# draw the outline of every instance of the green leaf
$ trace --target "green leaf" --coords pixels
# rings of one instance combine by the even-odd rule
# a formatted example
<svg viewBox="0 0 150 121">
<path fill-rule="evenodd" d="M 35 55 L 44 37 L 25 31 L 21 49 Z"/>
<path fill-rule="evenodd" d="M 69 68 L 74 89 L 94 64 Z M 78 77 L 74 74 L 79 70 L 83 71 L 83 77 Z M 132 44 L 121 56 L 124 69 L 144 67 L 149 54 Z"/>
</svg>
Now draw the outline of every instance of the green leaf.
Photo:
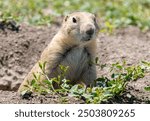
<svg viewBox="0 0 150 121">
<path fill-rule="evenodd" d="M 150 66 L 150 62 L 142 61 L 142 63 L 148 66 Z"/>
<path fill-rule="evenodd" d="M 84 93 L 82 96 L 86 98 L 87 99 L 93 98 L 92 97 L 92 95 L 90 94 Z"/>
<path fill-rule="evenodd" d="M 114 74 L 111 75 L 111 78 L 115 79 L 113 78 L 118 78 L 119 74 L 112 73 Z"/>
<path fill-rule="evenodd" d="M 46 60 L 43 64 L 43 69 L 45 69 L 47 61 L 46 63 Z"/>
<path fill-rule="evenodd" d="M 43 66 L 41 62 L 39 62 L 39 66 L 41 70 L 43 70 Z"/>
<path fill-rule="evenodd" d="M 150 91 L 150 87 L 146 87 L 144 88 L 146 91 Z"/>
<path fill-rule="evenodd" d="M 36 74 L 34 72 L 33 74 L 34 78 L 37 80 L 38 79 Z"/>
<path fill-rule="evenodd" d="M 98 62 L 99 58 L 97 56 L 95 59 L 95 63 L 98 64 Z"/>
<path fill-rule="evenodd" d="M 43 80 L 43 82 L 49 85 L 53 84 L 52 83 L 52 81 L 50 80 Z"/>
<path fill-rule="evenodd" d="M 35 85 L 36 81 L 34 78 L 31 82 L 31 86 Z"/>
</svg>

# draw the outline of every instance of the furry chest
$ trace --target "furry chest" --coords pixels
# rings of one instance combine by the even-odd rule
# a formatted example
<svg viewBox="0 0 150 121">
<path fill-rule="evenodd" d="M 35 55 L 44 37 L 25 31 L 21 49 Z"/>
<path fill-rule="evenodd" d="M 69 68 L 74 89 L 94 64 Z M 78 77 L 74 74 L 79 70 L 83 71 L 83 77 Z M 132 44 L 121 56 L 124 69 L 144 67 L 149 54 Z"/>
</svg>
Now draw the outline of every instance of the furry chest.
<svg viewBox="0 0 150 121">
<path fill-rule="evenodd" d="M 76 80 L 75 81 L 79 79 L 84 72 L 84 70 L 88 68 L 89 62 L 89 58 L 90 60 L 88 53 L 85 48 L 73 48 L 73 49 L 67 52 L 65 56 L 64 54 L 64 57 L 61 63 L 62 65 L 70 67 L 68 69 L 67 77 L 72 80 Z"/>
</svg>

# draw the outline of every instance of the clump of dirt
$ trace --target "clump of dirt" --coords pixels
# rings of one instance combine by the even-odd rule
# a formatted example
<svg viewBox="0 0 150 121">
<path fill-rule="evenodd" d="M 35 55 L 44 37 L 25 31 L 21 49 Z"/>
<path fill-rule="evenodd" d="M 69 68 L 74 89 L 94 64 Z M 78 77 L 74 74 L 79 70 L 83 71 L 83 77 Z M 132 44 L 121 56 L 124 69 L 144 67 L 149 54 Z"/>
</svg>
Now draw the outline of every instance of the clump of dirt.
<svg viewBox="0 0 150 121">
<path fill-rule="evenodd" d="M 19 95 L 16 92 L 23 79 L 30 70 L 34 64 L 39 58 L 41 53 L 51 40 L 58 30 L 60 26 L 54 25 L 50 27 L 37 27 L 29 26 L 22 24 L 18 33 L 6 29 L 7 34 L 5 34 L 0 29 L 0 89 L 0 103 L 62 103 L 58 97 L 53 95 L 45 96 L 40 96 L 34 95 L 30 100 L 21 99 Z M 150 61 L 150 32 L 142 33 L 138 28 L 134 27 L 129 27 L 123 29 L 117 30 L 113 35 L 109 35 L 101 33 L 99 34 L 97 42 L 97 55 L 102 63 L 106 63 L 108 65 L 118 61 L 126 60 L 129 65 L 136 64 L 143 60 Z M 145 86 L 150 86 L 150 75 L 146 75 L 145 77 L 136 81 L 132 81 L 128 83 L 127 87 L 127 91 L 120 97 L 114 97 L 114 99 L 104 103 L 148 103 L 150 99 L 150 92 L 146 92 L 144 89 Z M 103 71 L 97 69 L 98 76 L 106 75 L 110 72 L 107 69 Z M 74 100 L 74 98 L 68 97 L 69 101 L 68 103 L 84 103 L 78 100 Z"/>
<path fill-rule="evenodd" d="M 7 21 L 8 20 L 2 20 L 4 21 L 0 21 L 0 28 L 4 33 L 6 29 L 10 29 L 8 30 L 19 32 L 19 30 L 20 26 L 18 25 L 17 24 L 15 21 L 11 20 Z M 6 32 L 5 34 L 7 34 Z"/>
</svg>

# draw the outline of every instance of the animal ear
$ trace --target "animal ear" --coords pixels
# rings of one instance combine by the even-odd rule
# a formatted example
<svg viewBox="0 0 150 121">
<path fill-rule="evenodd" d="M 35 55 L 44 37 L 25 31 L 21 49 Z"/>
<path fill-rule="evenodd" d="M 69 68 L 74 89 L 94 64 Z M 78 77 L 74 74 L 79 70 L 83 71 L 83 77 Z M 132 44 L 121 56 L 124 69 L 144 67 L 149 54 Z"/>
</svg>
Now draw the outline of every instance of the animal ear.
<svg viewBox="0 0 150 121">
<path fill-rule="evenodd" d="M 64 22 L 66 22 L 68 20 L 69 16 L 68 15 L 64 17 Z"/>
<path fill-rule="evenodd" d="M 98 16 L 97 13 L 94 13 L 94 15 L 97 19 Z"/>
<path fill-rule="evenodd" d="M 98 30 L 101 28 L 99 27 L 100 25 L 99 26 L 100 20 L 98 18 L 98 14 L 94 14 L 95 18 L 95 24 Z"/>
<path fill-rule="evenodd" d="M 100 23 L 98 19 L 97 19 L 95 23 L 96 26 L 99 31 L 100 29 L 100 24 L 98 23 Z"/>
</svg>

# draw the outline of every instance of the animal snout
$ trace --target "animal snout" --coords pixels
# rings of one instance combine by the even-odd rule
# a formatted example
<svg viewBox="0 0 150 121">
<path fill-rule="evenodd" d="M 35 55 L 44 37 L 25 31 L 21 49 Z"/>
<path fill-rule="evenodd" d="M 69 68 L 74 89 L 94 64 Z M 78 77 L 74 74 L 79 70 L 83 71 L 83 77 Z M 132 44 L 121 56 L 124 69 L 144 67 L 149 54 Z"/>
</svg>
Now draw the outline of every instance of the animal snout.
<svg viewBox="0 0 150 121">
<path fill-rule="evenodd" d="M 94 29 L 92 25 L 88 25 L 86 30 L 86 34 L 90 36 L 92 36 L 94 33 Z"/>
</svg>

